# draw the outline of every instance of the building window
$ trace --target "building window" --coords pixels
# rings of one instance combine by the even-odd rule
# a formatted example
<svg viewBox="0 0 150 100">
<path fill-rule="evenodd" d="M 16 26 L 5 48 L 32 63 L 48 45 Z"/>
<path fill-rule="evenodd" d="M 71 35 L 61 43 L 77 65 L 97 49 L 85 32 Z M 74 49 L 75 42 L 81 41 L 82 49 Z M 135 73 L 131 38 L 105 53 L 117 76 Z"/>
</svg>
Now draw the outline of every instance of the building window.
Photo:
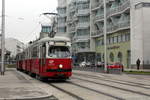
<svg viewBox="0 0 150 100">
<path fill-rule="evenodd" d="M 125 39 L 126 41 L 130 41 L 130 34 L 125 34 Z"/>
<path fill-rule="evenodd" d="M 77 35 L 80 36 L 88 36 L 90 34 L 88 29 L 81 29 L 77 31 Z"/>
<path fill-rule="evenodd" d="M 115 36 L 114 39 L 114 43 L 117 43 L 118 41 L 118 36 Z"/>
<path fill-rule="evenodd" d="M 101 53 L 97 53 L 96 58 L 98 63 L 99 60 L 101 62 L 102 61 L 101 58 Z"/>
<path fill-rule="evenodd" d="M 108 37 L 107 39 L 107 44 L 111 43 L 110 42 L 110 39 Z"/>
<path fill-rule="evenodd" d="M 121 42 L 121 35 L 119 35 L 118 38 L 118 42 Z"/>
<path fill-rule="evenodd" d="M 38 47 L 33 47 L 32 52 L 32 57 L 38 57 Z"/>
<path fill-rule="evenodd" d="M 126 40 L 125 34 L 122 34 L 121 37 L 121 41 L 123 42 L 127 41 Z"/>
<path fill-rule="evenodd" d="M 122 62 L 123 57 L 121 52 L 119 52 L 118 55 L 118 61 L 121 62 Z"/>
<path fill-rule="evenodd" d="M 62 33 L 66 32 L 66 27 L 61 27 L 63 28 L 58 28 L 58 32 L 64 32 Z"/>
<path fill-rule="evenodd" d="M 111 62 L 114 62 L 114 54 L 111 52 L 109 56 Z"/>
<path fill-rule="evenodd" d="M 98 46 L 100 45 L 100 41 L 98 40 L 97 39 L 95 45 Z"/>
<path fill-rule="evenodd" d="M 114 40 L 114 38 L 112 37 L 110 37 L 110 44 L 113 44 Z"/>
<path fill-rule="evenodd" d="M 104 39 L 103 39 L 99 41 L 100 43 L 99 42 L 100 46 L 104 45 Z"/>
<path fill-rule="evenodd" d="M 89 22 L 90 21 L 90 17 L 88 16 L 82 16 L 80 17 L 79 18 L 79 22 Z"/>
</svg>

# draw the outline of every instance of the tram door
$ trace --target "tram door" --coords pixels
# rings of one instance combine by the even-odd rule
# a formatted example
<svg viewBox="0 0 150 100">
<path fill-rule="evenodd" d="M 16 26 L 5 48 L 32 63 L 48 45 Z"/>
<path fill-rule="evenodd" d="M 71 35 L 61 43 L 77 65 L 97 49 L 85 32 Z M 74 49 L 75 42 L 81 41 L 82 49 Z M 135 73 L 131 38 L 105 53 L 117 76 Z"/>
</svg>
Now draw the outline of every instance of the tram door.
<svg viewBox="0 0 150 100">
<path fill-rule="evenodd" d="M 45 56 L 46 49 L 46 45 L 44 44 L 40 46 L 40 64 L 39 62 L 40 66 L 39 64 L 40 68 L 39 66 L 40 70 L 40 74 L 41 73 L 43 72 L 46 61 L 45 62 L 46 59 L 45 58 L 46 54 Z"/>
</svg>

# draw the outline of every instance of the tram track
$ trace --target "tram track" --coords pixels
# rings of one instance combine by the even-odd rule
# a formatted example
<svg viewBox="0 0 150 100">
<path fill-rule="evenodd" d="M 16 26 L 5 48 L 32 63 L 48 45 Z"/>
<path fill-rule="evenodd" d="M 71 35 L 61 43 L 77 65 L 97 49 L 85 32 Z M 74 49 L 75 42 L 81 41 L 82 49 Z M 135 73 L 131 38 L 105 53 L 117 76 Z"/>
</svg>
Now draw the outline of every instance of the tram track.
<svg viewBox="0 0 150 100">
<path fill-rule="evenodd" d="M 81 85 L 75 83 L 70 81 L 68 81 L 67 84 L 74 85 L 74 86 L 82 88 L 93 92 L 98 93 L 105 96 L 110 97 L 116 100 L 126 100 L 120 97 L 111 95 L 111 94 L 100 91 L 94 89 Z M 72 97 L 77 99 L 78 100 L 86 100 L 82 98 L 82 97 L 68 91 L 55 85 L 51 83 L 49 83 L 49 85 L 67 94 Z"/>
<path fill-rule="evenodd" d="M 118 87 L 111 85 L 101 83 L 92 81 L 85 79 L 84 79 L 73 77 L 73 79 L 77 79 L 83 81 L 84 81 L 95 84 L 100 85 L 107 86 L 105 87 L 110 87 L 116 89 L 117 89 L 128 92 L 135 93 L 136 94 L 145 96 L 150 97 L 150 94 L 146 94 L 141 92 L 136 91 L 123 88 Z"/>
<path fill-rule="evenodd" d="M 144 87 L 144 84 L 146 86 L 150 86 L 150 85 L 139 83 L 132 82 L 128 81 L 121 80 L 115 79 L 109 77 L 109 79 L 107 79 L 97 76 L 92 75 L 88 75 L 76 73 L 73 74 L 81 76 L 88 78 L 96 79 L 100 79 L 104 81 L 116 83 L 125 85 L 130 86 L 138 87 L 139 89 L 139 87 L 142 88 L 146 89 L 150 89 L 149 87 Z M 112 81 L 115 80 L 117 81 Z M 119 82 L 117 82 L 118 80 Z M 123 81 L 121 82 L 119 81 Z M 110 79 L 111 79 L 111 80 L 110 81 Z M 130 84 L 131 83 L 133 84 Z"/>
<path fill-rule="evenodd" d="M 72 97 L 77 99 L 78 100 L 85 100 L 83 98 L 77 95 L 66 90 L 55 85 L 51 83 L 47 83 L 54 88 L 55 88 L 67 94 Z"/>
<path fill-rule="evenodd" d="M 85 89 L 86 89 L 93 92 L 98 93 L 105 96 L 110 97 L 116 100 L 126 100 L 120 97 L 111 95 L 111 94 L 100 91 L 94 89 L 81 85 L 75 83 L 70 81 L 68 81 L 67 84 L 73 85 L 77 87 L 79 87 Z M 77 99 L 78 100 L 86 100 L 82 98 L 82 97 L 68 91 L 62 88 L 51 83 L 48 83 L 49 85 L 67 94 L 72 97 Z"/>
<path fill-rule="evenodd" d="M 93 89 L 92 89 L 88 87 L 77 84 L 73 82 L 69 82 L 69 84 L 75 85 L 75 86 L 89 90 L 94 92 L 99 93 L 106 96 L 113 98 L 116 100 L 126 100 L 122 98 L 117 96 L 114 96 L 108 93 L 103 92 Z"/>
</svg>

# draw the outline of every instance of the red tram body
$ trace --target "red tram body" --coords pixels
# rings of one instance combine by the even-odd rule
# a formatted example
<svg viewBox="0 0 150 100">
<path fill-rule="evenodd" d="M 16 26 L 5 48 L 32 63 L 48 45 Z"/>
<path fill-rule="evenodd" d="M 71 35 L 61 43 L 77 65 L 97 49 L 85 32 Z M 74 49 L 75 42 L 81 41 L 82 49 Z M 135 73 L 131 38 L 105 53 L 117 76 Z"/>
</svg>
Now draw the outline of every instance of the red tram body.
<svg viewBox="0 0 150 100">
<path fill-rule="evenodd" d="M 72 61 L 70 53 L 70 45 L 71 47 L 70 39 L 63 37 L 56 37 L 52 38 L 46 37 L 31 44 L 21 53 L 17 54 L 17 68 L 18 70 L 22 70 L 29 73 L 31 75 L 35 75 L 38 77 L 43 78 L 45 79 L 50 78 L 57 79 L 55 78 L 62 79 L 68 79 L 72 74 Z"/>
</svg>

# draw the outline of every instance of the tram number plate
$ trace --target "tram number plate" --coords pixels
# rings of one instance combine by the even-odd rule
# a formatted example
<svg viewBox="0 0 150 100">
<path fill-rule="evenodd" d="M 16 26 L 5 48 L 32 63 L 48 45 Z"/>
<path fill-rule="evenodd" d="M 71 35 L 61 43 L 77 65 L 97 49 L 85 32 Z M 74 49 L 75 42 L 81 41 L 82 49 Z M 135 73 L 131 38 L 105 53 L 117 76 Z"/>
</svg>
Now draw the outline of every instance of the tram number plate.
<svg viewBox="0 0 150 100">
<path fill-rule="evenodd" d="M 62 73 L 60 73 L 56 75 L 60 76 L 64 76 L 64 74 Z"/>
</svg>

